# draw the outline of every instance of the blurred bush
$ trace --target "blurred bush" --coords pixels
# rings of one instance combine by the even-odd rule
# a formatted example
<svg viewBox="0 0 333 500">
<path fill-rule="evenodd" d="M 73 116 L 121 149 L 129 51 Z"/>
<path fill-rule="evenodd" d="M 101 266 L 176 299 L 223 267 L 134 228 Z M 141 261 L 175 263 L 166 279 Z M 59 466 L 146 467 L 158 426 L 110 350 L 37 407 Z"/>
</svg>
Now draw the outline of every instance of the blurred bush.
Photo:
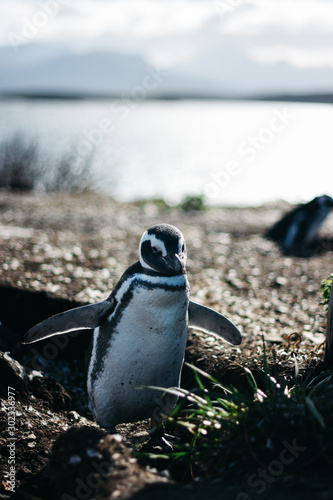
<svg viewBox="0 0 333 500">
<path fill-rule="evenodd" d="M 37 141 L 30 139 L 26 139 L 22 134 L 18 133 L 10 138 L 3 140 L 0 144 L 0 188 L 9 190 L 24 191 L 31 191 L 38 188 L 48 192 L 79 192 L 91 188 L 92 182 L 92 154 L 88 155 L 84 160 L 73 153 L 74 149 L 64 152 L 59 159 L 46 160 L 44 156 L 41 152 Z"/>
<path fill-rule="evenodd" d="M 204 199 L 202 195 L 189 195 L 179 204 L 179 208 L 186 212 L 195 211 L 201 211 L 206 209 Z"/>
<path fill-rule="evenodd" d="M 24 191 L 28 191 L 33 189 L 37 180 L 41 174 L 41 167 L 39 161 L 39 149 L 37 143 L 32 141 L 29 142 L 24 139 L 21 134 L 16 134 L 11 138 L 1 143 L 0 150 L 0 188 Z"/>
</svg>

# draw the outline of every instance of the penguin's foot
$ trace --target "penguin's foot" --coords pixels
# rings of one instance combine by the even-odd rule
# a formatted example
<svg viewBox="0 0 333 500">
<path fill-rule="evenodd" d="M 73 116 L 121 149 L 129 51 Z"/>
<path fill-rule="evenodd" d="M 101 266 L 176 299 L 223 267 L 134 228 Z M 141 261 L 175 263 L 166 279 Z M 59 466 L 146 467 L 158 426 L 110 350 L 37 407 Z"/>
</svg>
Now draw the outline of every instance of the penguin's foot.
<svg viewBox="0 0 333 500">
<path fill-rule="evenodd" d="M 150 432 L 151 438 L 147 444 L 147 451 L 149 450 L 153 452 L 169 452 L 173 451 L 173 443 L 178 442 L 178 437 L 170 435 L 165 433 L 164 426 L 159 426 L 157 427 L 153 427 Z"/>
<path fill-rule="evenodd" d="M 147 446 L 151 447 L 152 451 L 165 452 L 172 452 L 173 450 L 173 446 L 169 440 L 167 439 L 166 434 L 163 436 L 153 436 L 149 442 L 148 441 Z"/>
<path fill-rule="evenodd" d="M 153 452 L 155 451 L 158 452 L 170 452 L 175 450 L 172 448 L 183 440 L 180 437 L 169 434 L 166 433 L 163 426 L 161 427 L 152 428 L 149 433 L 151 437 L 146 446 Z"/>
</svg>

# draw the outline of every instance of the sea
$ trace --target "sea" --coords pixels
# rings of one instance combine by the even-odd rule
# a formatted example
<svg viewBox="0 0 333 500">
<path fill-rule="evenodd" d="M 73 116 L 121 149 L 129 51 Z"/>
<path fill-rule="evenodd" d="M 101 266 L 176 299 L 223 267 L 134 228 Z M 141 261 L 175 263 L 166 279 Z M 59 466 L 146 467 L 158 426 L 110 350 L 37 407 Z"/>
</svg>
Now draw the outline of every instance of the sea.
<svg viewBox="0 0 333 500">
<path fill-rule="evenodd" d="M 91 165 L 94 188 L 116 199 L 127 201 L 162 198 L 170 204 L 177 204 L 190 195 L 202 195 L 208 204 L 226 206 L 254 206 L 277 201 L 282 199 L 292 203 L 304 202 L 322 194 L 333 195 L 333 105 L 325 104 L 260 101 L 189 100 L 151 100 L 139 102 L 124 98 L 104 100 L 36 99 L 0 99 L 0 143 L 17 134 L 26 140 L 37 141 L 44 162 L 52 168 L 66 152 L 71 151 L 78 171 L 89 161 Z"/>
</svg>

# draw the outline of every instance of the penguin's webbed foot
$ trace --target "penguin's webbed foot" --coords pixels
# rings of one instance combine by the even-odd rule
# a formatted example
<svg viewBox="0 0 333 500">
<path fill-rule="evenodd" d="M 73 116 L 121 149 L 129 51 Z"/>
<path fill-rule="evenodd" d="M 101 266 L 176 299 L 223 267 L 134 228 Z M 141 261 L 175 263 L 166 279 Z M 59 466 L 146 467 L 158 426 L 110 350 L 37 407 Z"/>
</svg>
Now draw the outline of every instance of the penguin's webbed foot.
<svg viewBox="0 0 333 500">
<path fill-rule="evenodd" d="M 152 451 L 161 452 L 172 452 L 173 450 L 173 446 L 169 440 L 165 437 L 166 435 L 162 436 L 153 436 L 147 444 L 147 446 L 151 447 Z"/>
<path fill-rule="evenodd" d="M 175 436 L 167 434 L 165 432 L 164 426 L 160 426 L 154 427 L 150 430 L 151 438 L 145 447 L 150 451 L 155 452 L 172 452 L 174 449 L 172 444 L 176 442 L 180 439 Z"/>
</svg>

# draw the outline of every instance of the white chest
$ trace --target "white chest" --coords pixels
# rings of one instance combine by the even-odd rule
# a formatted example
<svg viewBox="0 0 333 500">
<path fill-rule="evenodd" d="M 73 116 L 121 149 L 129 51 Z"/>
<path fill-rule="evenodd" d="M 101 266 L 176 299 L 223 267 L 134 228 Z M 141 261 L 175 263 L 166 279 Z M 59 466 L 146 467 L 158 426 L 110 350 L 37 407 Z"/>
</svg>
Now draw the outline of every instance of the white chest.
<svg viewBox="0 0 333 500">
<path fill-rule="evenodd" d="M 110 336 L 110 341 L 104 353 L 102 370 L 96 372 L 96 378 L 87 382 L 97 420 L 106 427 L 111 427 L 117 423 L 145 418 L 151 415 L 161 394 L 148 389 L 138 389 L 138 386 L 147 386 L 152 385 L 162 387 L 178 386 L 183 362 L 187 336 L 189 293 L 188 288 L 177 289 L 151 288 L 143 286 L 134 286 L 127 306 L 115 312 L 103 326 L 95 332 L 94 346 L 89 372 L 93 373 L 92 366 L 99 361 L 97 347 L 103 336 Z"/>
</svg>

